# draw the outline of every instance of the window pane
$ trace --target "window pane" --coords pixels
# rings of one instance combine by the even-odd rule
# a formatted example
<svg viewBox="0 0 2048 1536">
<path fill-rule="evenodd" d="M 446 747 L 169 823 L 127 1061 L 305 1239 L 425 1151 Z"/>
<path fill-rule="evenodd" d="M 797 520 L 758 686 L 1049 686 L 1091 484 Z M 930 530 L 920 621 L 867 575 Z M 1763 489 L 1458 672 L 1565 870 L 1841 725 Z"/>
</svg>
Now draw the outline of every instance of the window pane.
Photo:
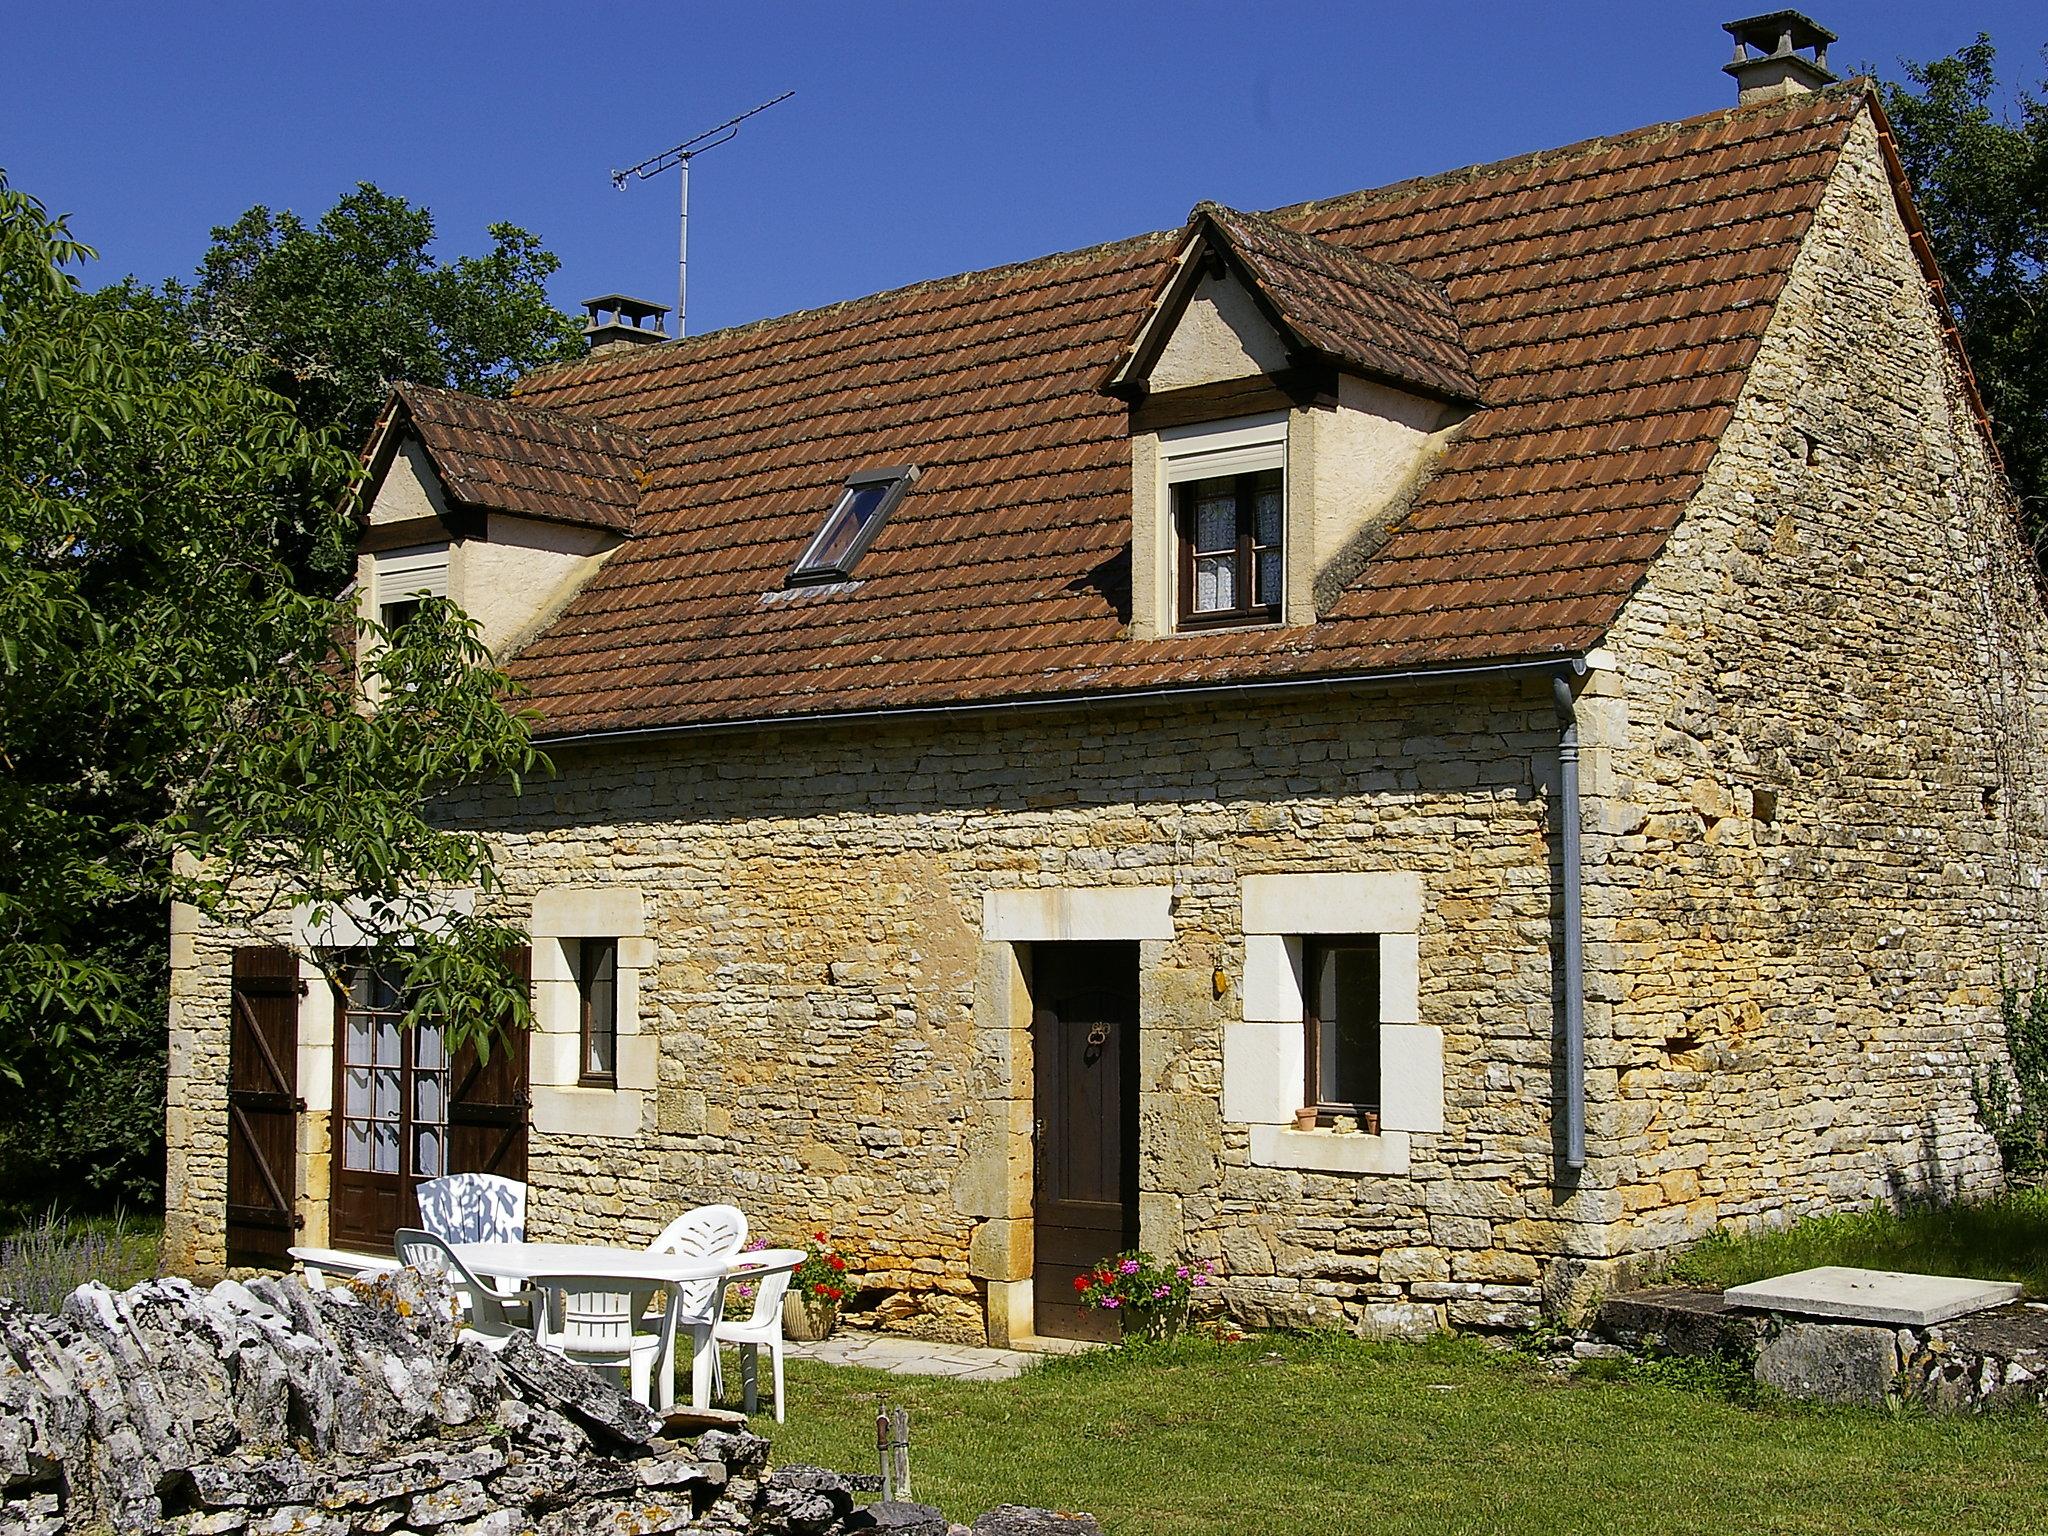
<svg viewBox="0 0 2048 1536">
<path fill-rule="evenodd" d="M 372 1074 L 372 1115 L 377 1120 L 394 1122 L 399 1118 L 401 1103 L 401 1075 L 398 1070 L 378 1068 Z"/>
<path fill-rule="evenodd" d="M 370 1071 L 366 1068 L 350 1067 L 344 1073 L 344 1113 L 351 1116 L 368 1117 L 371 1113 Z"/>
<path fill-rule="evenodd" d="M 444 1074 L 423 1072 L 414 1078 L 414 1120 L 424 1123 L 438 1123 L 446 1120 L 445 1099 L 446 1091 Z"/>
<path fill-rule="evenodd" d="M 370 1126 L 367 1120 L 349 1119 L 344 1122 L 343 1164 L 348 1170 L 367 1171 L 370 1167 Z"/>
<path fill-rule="evenodd" d="M 1235 553 L 1222 555 L 1198 557 L 1195 562 L 1195 595 L 1194 606 L 1197 612 L 1228 610 L 1235 607 Z"/>
<path fill-rule="evenodd" d="M 894 482 L 867 483 L 848 489 L 829 518 L 823 532 L 800 566 L 801 570 L 840 568 L 856 540 L 888 495 Z"/>
<path fill-rule="evenodd" d="M 422 1025 L 415 1027 L 415 1066 L 424 1071 L 440 1071 L 446 1067 L 445 1044 L 441 1025 Z"/>
<path fill-rule="evenodd" d="M 415 1130 L 415 1152 L 414 1173 L 422 1177 L 438 1177 L 444 1172 L 443 1161 L 443 1135 L 439 1129 L 423 1127 Z"/>
<path fill-rule="evenodd" d="M 1256 567 L 1257 604 L 1278 606 L 1282 599 L 1282 556 L 1278 549 L 1258 551 Z"/>
<path fill-rule="evenodd" d="M 1326 1104 L 1377 1108 L 1379 1101 L 1379 973 L 1377 941 L 1355 946 L 1322 950 L 1317 981 L 1320 1058 L 1318 1064 L 1319 1099 Z"/>
<path fill-rule="evenodd" d="M 371 1059 L 371 1020 L 365 1015 L 351 1011 L 347 1018 L 344 1046 L 344 1062 L 351 1066 L 369 1066 Z"/>
<path fill-rule="evenodd" d="M 1255 514 L 1256 543 L 1262 546 L 1281 544 L 1283 528 L 1283 498 L 1278 472 L 1258 476 L 1255 491 Z"/>
<path fill-rule="evenodd" d="M 399 1171 L 399 1127 L 394 1123 L 378 1123 L 373 1129 L 372 1171 L 383 1173 L 395 1173 Z"/>
<path fill-rule="evenodd" d="M 1198 491 L 1195 518 L 1195 546 L 1198 554 L 1235 550 L 1237 541 L 1237 505 L 1234 492 L 1225 482 L 1220 488 L 1212 491 L 1206 485 Z"/>
<path fill-rule="evenodd" d="M 582 945 L 580 976 L 583 992 L 584 1076 L 607 1077 L 615 1075 L 617 1006 L 616 943 L 610 940 L 585 940 Z"/>
<path fill-rule="evenodd" d="M 401 1060 L 401 1035 L 397 1016 L 386 1014 L 377 1016 L 375 1023 L 375 1063 L 381 1067 L 397 1067 Z"/>
</svg>

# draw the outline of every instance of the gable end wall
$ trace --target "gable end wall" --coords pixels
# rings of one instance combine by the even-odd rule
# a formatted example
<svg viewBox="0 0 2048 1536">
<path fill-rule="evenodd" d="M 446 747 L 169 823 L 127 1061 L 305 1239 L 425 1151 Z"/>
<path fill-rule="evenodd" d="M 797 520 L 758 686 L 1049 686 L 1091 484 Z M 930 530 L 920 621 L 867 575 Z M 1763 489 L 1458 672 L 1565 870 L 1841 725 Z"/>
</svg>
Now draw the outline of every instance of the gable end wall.
<svg viewBox="0 0 2048 1536">
<path fill-rule="evenodd" d="M 1595 1183 L 1619 1191 L 1615 1253 L 1656 1251 L 1727 1219 L 1779 1222 L 1801 1212 L 1993 1186 L 1998 1158 L 1971 1110 L 1970 1066 L 1993 1048 L 2000 960 L 2033 953 L 2041 931 L 2040 602 L 2000 506 L 1998 490 L 1866 117 L 1856 125 L 1778 306 L 1736 415 L 1699 497 L 1609 637 L 1619 666 L 1589 689 L 1588 917 Z"/>
</svg>

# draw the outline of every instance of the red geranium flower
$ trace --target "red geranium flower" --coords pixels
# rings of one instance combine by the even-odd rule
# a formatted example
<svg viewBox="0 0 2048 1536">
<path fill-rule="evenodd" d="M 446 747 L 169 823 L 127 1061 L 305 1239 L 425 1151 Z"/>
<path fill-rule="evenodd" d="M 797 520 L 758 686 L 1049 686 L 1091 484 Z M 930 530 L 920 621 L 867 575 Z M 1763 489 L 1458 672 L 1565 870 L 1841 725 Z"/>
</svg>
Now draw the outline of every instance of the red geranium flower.
<svg viewBox="0 0 2048 1536">
<path fill-rule="evenodd" d="M 1093 1277 L 1084 1274 L 1075 1276 L 1073 1283 L 1074 1288 L 1078 1291 L 1086 1291 Z"/>
<path fill-rule="evenodd" d="M 842 1271 L 847 1267 L 844 1258 L 837 1254 L 828 1255 L 828 1262 L 835 1271 Z"/>
</svg>

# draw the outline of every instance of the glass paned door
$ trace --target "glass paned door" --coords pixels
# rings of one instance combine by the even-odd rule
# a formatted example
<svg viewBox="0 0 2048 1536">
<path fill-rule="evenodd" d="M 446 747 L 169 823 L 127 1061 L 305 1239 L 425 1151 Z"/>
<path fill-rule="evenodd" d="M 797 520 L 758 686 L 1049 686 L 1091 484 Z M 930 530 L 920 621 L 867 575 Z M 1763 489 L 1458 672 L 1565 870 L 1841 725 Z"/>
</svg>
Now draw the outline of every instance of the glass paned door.
<svg viewBox="0 0 2048 1536">
<path fill-rule="evenodd" d="M 442 1031 L 437 1025 L 402 1026 L 408 1003 L 402 993 L 368 966 L 351 967 L 344 996 L 337 1067 L 339 1109 L 331 1216 L 334 1241 L 384 1252 L 395 1229 L 416 1220 L 415 1184 L 448 1172 L 450 1066 Z"/>
</svg>

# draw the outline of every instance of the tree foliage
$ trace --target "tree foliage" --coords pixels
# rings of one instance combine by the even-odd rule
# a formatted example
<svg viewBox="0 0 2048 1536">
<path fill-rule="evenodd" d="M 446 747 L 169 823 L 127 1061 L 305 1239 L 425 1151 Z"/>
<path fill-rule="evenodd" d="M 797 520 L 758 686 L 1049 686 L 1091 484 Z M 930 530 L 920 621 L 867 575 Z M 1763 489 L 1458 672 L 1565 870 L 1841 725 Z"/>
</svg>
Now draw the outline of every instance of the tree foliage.
<svg viewBox="0 0 2048 1536">
<path fill-rule="evenodd" d="M 2039 554 L 2048 531 L 2048 98 L 2048 83 L 2016 93 L 2010 111 L 2000 105 L 1992 40 L 1981 33 L 1974 43 L 1943 59 L 1905 66 L 1910 83 L 1885 84 L 1883 98 L 2021 509 L 2023 522 Z"/>
<path fill-rule="evenodd" d="M 489 225 L 490 252 L 442 263 L 434 256 L 435 224 L 429 211 L 361 182 L 310 226 L 292 212 L 253 206 L 232 224 L 217 228 L 192 285 L 168 284 L 167 291 L 205 345 L 224 357 L 259 359 L 262 382 L 294 401 L 308 426 L 336 426 L 351 448 L 366 440 L 394 380 L 409 380 L 490 395 L 507 394 L 515 378 L 539 365 L 581 355 L 580 327 L 548 301 L 544 284 L 560 264 L 533 234 L 507 222 Z"/>
<path fill-rule="evenodd" d="M 461 1037 L 477 1038 L 526 1004 L 500 957 L 519 935 L 472 917 L 421 919 L 416 892 L 443 886 L 488 886 L 487 845 L 433 820 L 435 797 L 463 784 L 521 778 L 540 762 L 473 625 L 445 603 L 430 603 L 395 634 L 367 633 L 365 673 L 380 707 L 358 708 L 354 606 L 296 590 L 281 547 L 345 548 L 354 534 L 342 495 L 358 471 L 353 453 L 268 386 L 269 363 L 196 344 L 177 306 L 136 288 L 84 293 L 70 270 L 90 253 L 38 201 L 0 181 L 0 1073 L 18 1083 L 89 1079 L 104 1052 L 160 1029 L 166 903 L 176 898 L 242 920 L 294 906 L 350 911 L 375 957 Z"/>
</svg>

